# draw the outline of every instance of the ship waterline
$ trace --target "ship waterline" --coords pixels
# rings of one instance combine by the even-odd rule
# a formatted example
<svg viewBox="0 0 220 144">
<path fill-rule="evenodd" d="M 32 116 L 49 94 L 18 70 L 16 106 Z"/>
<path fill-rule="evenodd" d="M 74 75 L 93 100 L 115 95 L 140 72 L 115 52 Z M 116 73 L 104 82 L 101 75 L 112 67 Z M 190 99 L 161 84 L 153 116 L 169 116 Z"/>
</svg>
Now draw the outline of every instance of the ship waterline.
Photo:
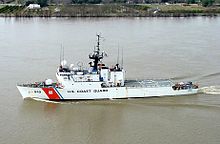
<svg viewBox="0 0 220 144">
<path fill-rule="evenodd" d="M 98 88 L 92 89 L 70 89 L 68 90 L 56 88 L 31 88 L 19 86 L 17 86 L 18 89 L 23 97 L 24 98 L 37 98 L 55 100 L 83 100 L 90 99 L 88 100 L 97 99 L 110 99 L 135 98 L 148 97 L 152 97 L 159 96 L 157 97 L 168 96 L 173 96 L 184 95 L 197 94 L 198 90 L 199 89 L 191 89 L 175 91 L 171 88 L 170 87 L 156 88 L 138 88 L 132 87 L 134 88 L 128 87 L 108 88 L 104 88 L 96 89 Z"/>
</svg>

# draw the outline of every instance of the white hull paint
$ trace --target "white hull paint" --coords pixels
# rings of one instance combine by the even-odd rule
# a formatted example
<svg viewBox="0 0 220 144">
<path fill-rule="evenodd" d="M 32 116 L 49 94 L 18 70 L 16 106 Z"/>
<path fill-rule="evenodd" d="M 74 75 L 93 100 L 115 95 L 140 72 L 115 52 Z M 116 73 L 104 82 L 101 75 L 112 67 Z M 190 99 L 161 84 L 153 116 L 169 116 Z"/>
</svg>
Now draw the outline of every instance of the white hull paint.
<svg viewBox="0 0 220 144">
<path fill-rule="evenodd" d="M 152 97 L 173 96 L 185 95 L 196 94 L 198 91 L 198 89 L 175 90 L 174 91 L 171 87 L 155 88 L 146 88 L 126 87 L 117 87 L 93 89 L 86 89 L 82 90 L 76 89 L 69 89 L 51 88 L 33 88 L 29 87 L 17 86 L 17 87 L 21 94 L 24 99 L 27 98 L 38 98 L 42 99 L 59 100 L 79 100 L 100 99 L 114 99 L 137 98 Z M 47 93 L 46 90 L 44 89 L 48 89 Z"/>
</svg>

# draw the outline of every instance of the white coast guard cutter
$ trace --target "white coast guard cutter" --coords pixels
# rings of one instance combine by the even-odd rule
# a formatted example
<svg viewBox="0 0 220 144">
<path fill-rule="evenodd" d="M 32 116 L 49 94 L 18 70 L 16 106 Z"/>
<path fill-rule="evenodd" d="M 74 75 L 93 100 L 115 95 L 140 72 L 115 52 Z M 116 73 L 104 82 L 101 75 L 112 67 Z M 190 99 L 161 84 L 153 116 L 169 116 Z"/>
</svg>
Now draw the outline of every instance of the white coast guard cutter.
<svg viewBox="0 0 220 144">
<path fill-rule="evenodd" d="M 104 58 L 104 52 L 100 52 L 100 35 L 97 35 L 97 45 L 93 53 L 88 56 L 94 62 L 90 62 L 90 68 L 83 68 L 79 63 L 78 66 L 79 67 L 67 66 L 65 61 L 62 61 L 56 72 L 57 81 L 55 84 L 52 80 L 48 79 L 46 81 L 38 82 L 27 84 L 23 84 L 17 85 L 17 87 L 24 99 L 25 98 L 34 98 L 54 100 L 75 100 L 98 99 L 106 99 L 129 98 L 143 97 L 164 96 L 172 96 L 183 95 L 196 94 L 198 91 L 198 86 L 190 82 L 182 82 L 174 84 L 171 80 L 166 79 L 154 80 L 145 80 L 139 81 L 129 80 L 125 80 L 125 70 L 118 64 L 110 68 L 100 61 Z"/>
</svg>

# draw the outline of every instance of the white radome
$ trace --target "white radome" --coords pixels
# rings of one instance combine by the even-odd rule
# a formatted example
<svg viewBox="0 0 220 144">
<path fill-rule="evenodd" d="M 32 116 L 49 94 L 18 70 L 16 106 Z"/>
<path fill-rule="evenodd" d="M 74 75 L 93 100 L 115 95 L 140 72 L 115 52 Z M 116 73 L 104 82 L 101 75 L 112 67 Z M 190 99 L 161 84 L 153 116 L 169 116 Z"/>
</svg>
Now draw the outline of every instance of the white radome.
<svg viewBox="0 0 220 144">
<path fill-rule="evenodd" d="M 67 65 L 67 61 L 66 60 L 62 60 L 61 62 L 61 66 L 63 66 L 63 67 Z"/>
</svg>

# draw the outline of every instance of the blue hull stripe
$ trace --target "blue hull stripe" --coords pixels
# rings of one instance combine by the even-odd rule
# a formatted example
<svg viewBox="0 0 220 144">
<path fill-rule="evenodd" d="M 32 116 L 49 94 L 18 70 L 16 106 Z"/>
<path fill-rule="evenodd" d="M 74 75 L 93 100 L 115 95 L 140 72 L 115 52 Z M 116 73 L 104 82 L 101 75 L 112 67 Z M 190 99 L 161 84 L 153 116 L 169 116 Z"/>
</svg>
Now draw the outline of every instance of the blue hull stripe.
<svg viewBox="0 0 220 144">
<path fill-rule="evenodd" d="M 64 99 L 57 89 L 55 88 L 54 87 L 55 90 L 62 99 Z"/>
</svg>

